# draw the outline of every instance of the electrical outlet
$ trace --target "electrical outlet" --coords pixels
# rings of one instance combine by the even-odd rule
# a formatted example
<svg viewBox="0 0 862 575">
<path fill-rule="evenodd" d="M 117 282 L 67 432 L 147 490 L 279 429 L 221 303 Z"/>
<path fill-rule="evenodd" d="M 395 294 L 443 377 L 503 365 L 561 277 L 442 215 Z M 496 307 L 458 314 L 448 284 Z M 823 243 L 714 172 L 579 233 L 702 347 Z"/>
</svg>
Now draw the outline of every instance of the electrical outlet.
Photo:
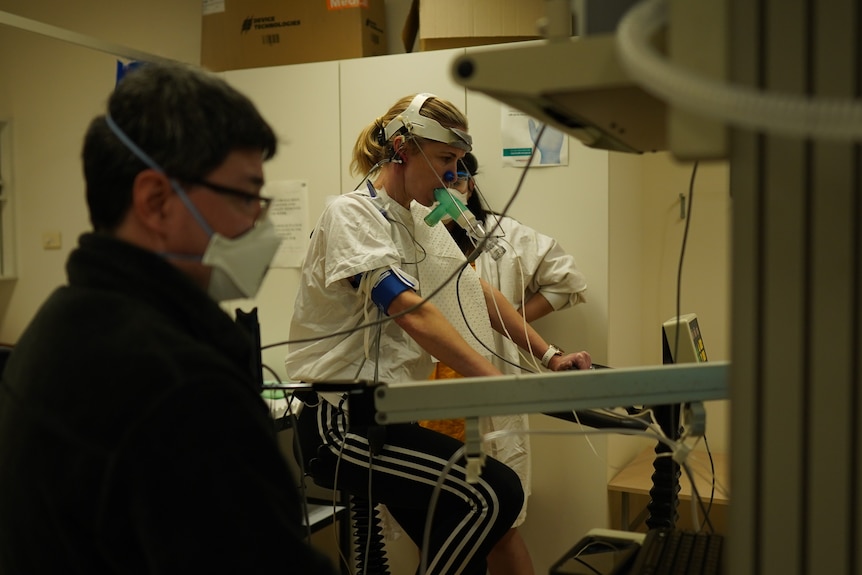
<svg viewBox="0 0 862 575">
<path fill-rule="evenodd" d="M 61 233 L 58 231 L 54 231 L 52 232 L 43 232 L 42 237 L 42 245 L 44 250 L 58 250 L 62 248 Z"/>
</svg>

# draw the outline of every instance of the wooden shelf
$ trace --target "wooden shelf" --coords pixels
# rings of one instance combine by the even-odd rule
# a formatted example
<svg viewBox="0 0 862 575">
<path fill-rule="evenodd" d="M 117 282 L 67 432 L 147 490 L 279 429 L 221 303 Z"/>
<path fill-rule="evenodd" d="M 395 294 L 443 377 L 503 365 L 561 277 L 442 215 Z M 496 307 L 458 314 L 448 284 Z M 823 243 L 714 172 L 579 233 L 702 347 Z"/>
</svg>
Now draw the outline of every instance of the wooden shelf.
<svg viewBox="0 0 862 575">
<path fill-rule="evenodd" d="M 647 448 L 614 476 L 608 484 L 612 518 L 619 517 L 619 523 L 612 521 L 612 527 L 621 529 L 634 530 L 638 528 L 646 516 L 646 509 L 642 510 L 636 518 L 630 519 L 630 508 L 636 503 L 638 508 L 643 508 L 649 500 L 649 493 L 653 486 L 652 477 L 654 470 L 653 463 L 656 455 L 653 448 Z M 688 464 L 694 476 L 696 489 L 706 505 L 712 493 L 712 509 L 721 509 L 717 512 L 723 520 L 729 500 L 729 456 L 723 453 L 711 453 L 715 470 L 715 489 L 713 494 L 712 473 L 708 454 L 704 451 L 696 450 L 689 455 Z M 692 501 L 692 488 L 687 474 L 683 471 L 679 479 L 680 486 L 679 497 L 680 501 Z M 688 522 L 688 513 L 680 512 L 680 518 Z"/>
<path fill-rule="evenodd" d="M 620 471 L 608 484 L 608 490 L 647 495 L 652 487 L 653 462 L 655 458 L 654 448 L 648 448 L 643 451 L 629 464 Z M 702 451 L 693 451 L 689 456 L 688 464 L 695 478 L 695 484 L 698 492 L 702 498 L 708 498 L 712 489 L 712 474 L 708 454 Z M 716 486 L 713 502 L 726 504 L 730 501 L 725 489 L 729 489 L 729 459 L 726 453 L 712 453 L 715 470 Z M 691 484 L 687 475 L 683 470 L 680 479 L 679 499 L 690 500 L 692 496 Z"/>
</svg>

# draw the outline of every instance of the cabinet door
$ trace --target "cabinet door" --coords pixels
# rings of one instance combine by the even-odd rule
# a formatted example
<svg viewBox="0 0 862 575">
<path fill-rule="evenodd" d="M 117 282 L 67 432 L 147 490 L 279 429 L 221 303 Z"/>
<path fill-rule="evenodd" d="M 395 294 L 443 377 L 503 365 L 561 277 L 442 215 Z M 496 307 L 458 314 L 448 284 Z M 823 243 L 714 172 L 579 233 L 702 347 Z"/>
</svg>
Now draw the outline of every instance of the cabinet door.
<svg viewBox="0 0 862 575">
<path fill-rule="evenodd" d="M 339 193 L 342 186 L 339 175 L 343 160 L 340 156 L 340 137 L 338 71 L 339 61 L 238 70 L 224 73 L 227 81 L 251 98 L 266 120 L 273 126 L 279 141 L 278 155 L 265 165 L 266 181 L 287 180 L 307 180 L 309 189 L 309 224 L 313 226 L 323 209 L 325 196 Z"/>
<path fill-rule="evenodd" d="M 343 163 L 340 153 L 338 62 L 315 63 L 239 70 L 222 73 L 229 83 L 252 99 L 265 119 L 271 124 L 278 138 L 278 153 L 272 160 L 264 164 L 265 181 L 300 180 L 307 182 L 306 230 L 299 239 L 305 241 L 324 208 L 326 196 L 337 194 L 341 191 L 340 168 Z M 269 272 L 255 301 L 230 303 L 247 310 L 256 306 L 259 312 L 262 345 L 268 345 L 288 340 L 290 322 L 299 282 L 299 268 L 272 268 Z M 284 379 L 284 358 L 287 352 L 287 346 L 277 346 L 262 351 L 263 364 Z M 268 370 L 264 377 L 271 379 L 274 374 Z M 304 253 L 306 247 L 296 246 Z"/>
</svg>

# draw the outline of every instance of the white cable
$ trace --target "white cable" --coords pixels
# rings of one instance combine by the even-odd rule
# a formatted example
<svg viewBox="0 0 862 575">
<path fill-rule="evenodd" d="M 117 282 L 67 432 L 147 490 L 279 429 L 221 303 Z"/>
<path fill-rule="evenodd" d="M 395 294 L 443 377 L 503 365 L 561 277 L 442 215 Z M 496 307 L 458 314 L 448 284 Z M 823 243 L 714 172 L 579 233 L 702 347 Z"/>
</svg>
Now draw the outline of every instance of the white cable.
<svg viewBox="0 0 862 575">
<path fill-rule="evenodd" d="M 492 292 L 492 300 L 498 317 L 501 323 L 505 337 L 513 344 L 514 344 L 520 358 L 526 363 L 531 363 L 537 374 L 543 370 L 533 354 L 532 347 L 529 337 L 529 333 L 527 329 L 527 323 L 525 315 L 521 313 L 523 320 L 522 324 L 529 354 L 524 354 L 522 348 L 515 343 L 504 322 L 503 323 L 502 313 L 499 308 L 496 298 Z M 509 241 L 503 240 L 513 251 L 519 270 L 519 276 L 521 280 L 522 292 L 522 300 L 524 303 L 525 289 L 523 279 L 523 270 L 520 262 L 520 258 Z M 488 283 L 496 288 L 489 278 Z M 494 353 L 502 359 L 507 359 Z"/>
<path fill-rule="evenodd" d="M 346 437 L 340 447 L 336 463 L 333 482 L 332 497 L 331 501 L 332 507 L 332 516 L 337 518 L 338 496 L 338 483 L 340 466 L 343 456 L 346 443 Z M 333 540 L 338 550 L 339 557 L 350 573 L 354 572 L 350 568 L 351 563 L 350 559 L 344 555 L 339 541 L 339 529 L 333 529 Z M 343 519 L 349 521 L 350 511 L 348 510 L 346 519 Z"/>
<path fill-rule="evenodd" d="M 601 459 L 595 447 L 590 439 L 589 435 L 584 435 L 586 442 L 597 459 Z M 581 431 L 584 431 L 584 427 L 580 420 L 578 415 L 577 410 L 572 410 L 572 413 L 575 419 L 575 420 Z"/>
<path fill-rule="evenodd" d="M 435 483 L 429 502 L 424 529 L 422 543 L 420 550 L 420 562 L 418 571 L 419 575 L 425 575 L 427 571 L 429 557 L 428 556 L 428 549 L 430 546 L 430 536 L 433 518 L 439 496 L 446 478 L 455 464 L 465 453 L 465 447 L 462 446 L 452 454 L 446 463 Z"/>
<path fill-rule="evenodd" d="M 671 64 L 656 50 L 649 38 L 668 22 L 668 0 L 643 0 L 627 12 L 622 19 L 616 34 L 616 43 L 622 66 L 632 79 L 659 98 L 681 108 L 748 129 L 789 136 L 848 141 L 862 140 L 862 101 L 856 100 L 759 91 L 749 87 L 729 84 L 701 77 Z M 671 23 L 682 27 L 685 22 Z"/>
<path fill-rule="evenodd" d="M 695 478 L 686 462 L 680 465 L 686 474 L 692 486 L 692 490 L 690 502 L 690 509 L 692 525 L 692 529 L 698 531 L 701 523 L 698 513 L 698 505 L 702 504 L 699 494 L 698 495 L 694 483 Z"/>
<path fill-rule="evenodd" d="M 520 255 L 515 250 L 514 246 L 509 242 L 504 240 L 506 244 L 510 246 L 514 260 L 517 264 L 521 298 L 521 314 L 523 321 L 522 326 L 524 330 L 525 336 L 528 336 L 526 313 L 525 307 L 527 302 L 527 294 L 526 285 L 524 281 L 524 272 Z M 528 346 L 527 350 L 530 354 L 527 356 L 518 348 L 519 355 L 526 360 L 527 363 L 531 363 L 536 372 L 539 373 L 542 371 L 539 358 L 535 357 L 529 337 L 526 337 Z"/>
</svg>

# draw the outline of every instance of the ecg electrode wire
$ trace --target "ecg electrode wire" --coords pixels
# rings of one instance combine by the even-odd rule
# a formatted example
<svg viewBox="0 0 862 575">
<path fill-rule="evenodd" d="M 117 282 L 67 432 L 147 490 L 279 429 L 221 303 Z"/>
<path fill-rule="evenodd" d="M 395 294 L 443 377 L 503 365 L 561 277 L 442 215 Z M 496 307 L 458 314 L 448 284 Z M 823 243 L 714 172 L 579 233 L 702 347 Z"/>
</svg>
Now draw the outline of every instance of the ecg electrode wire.
<svg viewBox="0 0 862 575">
<path fill-rule="evenodd" d="M 498 353 L 479 338 L 471 326 L 468 320 L 461 300 L 460 289 L 460 279 L 466 267 L 461 267 L 459 275 L 455 285 L 456 289 L 456 296 L 460 313 L 468 330 L 477 342 L 488 351 L 502 361 L 510 365 L 528 372 L 531 373 L 536 373 L 529 369 L 513 362 Z"/>
<path fill-rule="evenodd" d="M 534 373 L 540 372 L 541 368 L 537 358 L 533 354 L 532 343 L 529 339 L 527 325 L 526 312 L 525 310 L 521 312 L 523 332 L 527 343 L 527 350 L 530 355 L 524 354 L 520 346 L 516 346 L 519 356 L 526 362 L 532 364 L 535 371 L 520 366 L 516 366 L 527 372 Z M 519 257 L 515 257 L 514 260 L 517 264 L 519 274 L 520 290 L 522 301 L 522 311 L 526 304 L 526 285 L 523 279 L 523 267 Z M 497 316 L 501 323 L 505 336 L 514 343 L 514 341 L 508 329 L 502 319 L 502 313 L 499 307 L 496 296 L 492 291 L 492 298 Z M 514 246 L 508 241 L 503 239 L 504 242 L 514 251 Z M 460 294 L 458 301 L 461 306 Z M 466 317 L 464 317 L 465 323 L 467 323 Z M 506 361 L 512 365 L 516 364 Z M 505 236 L 497 236 L 502 238 Z"/>
</svg>

